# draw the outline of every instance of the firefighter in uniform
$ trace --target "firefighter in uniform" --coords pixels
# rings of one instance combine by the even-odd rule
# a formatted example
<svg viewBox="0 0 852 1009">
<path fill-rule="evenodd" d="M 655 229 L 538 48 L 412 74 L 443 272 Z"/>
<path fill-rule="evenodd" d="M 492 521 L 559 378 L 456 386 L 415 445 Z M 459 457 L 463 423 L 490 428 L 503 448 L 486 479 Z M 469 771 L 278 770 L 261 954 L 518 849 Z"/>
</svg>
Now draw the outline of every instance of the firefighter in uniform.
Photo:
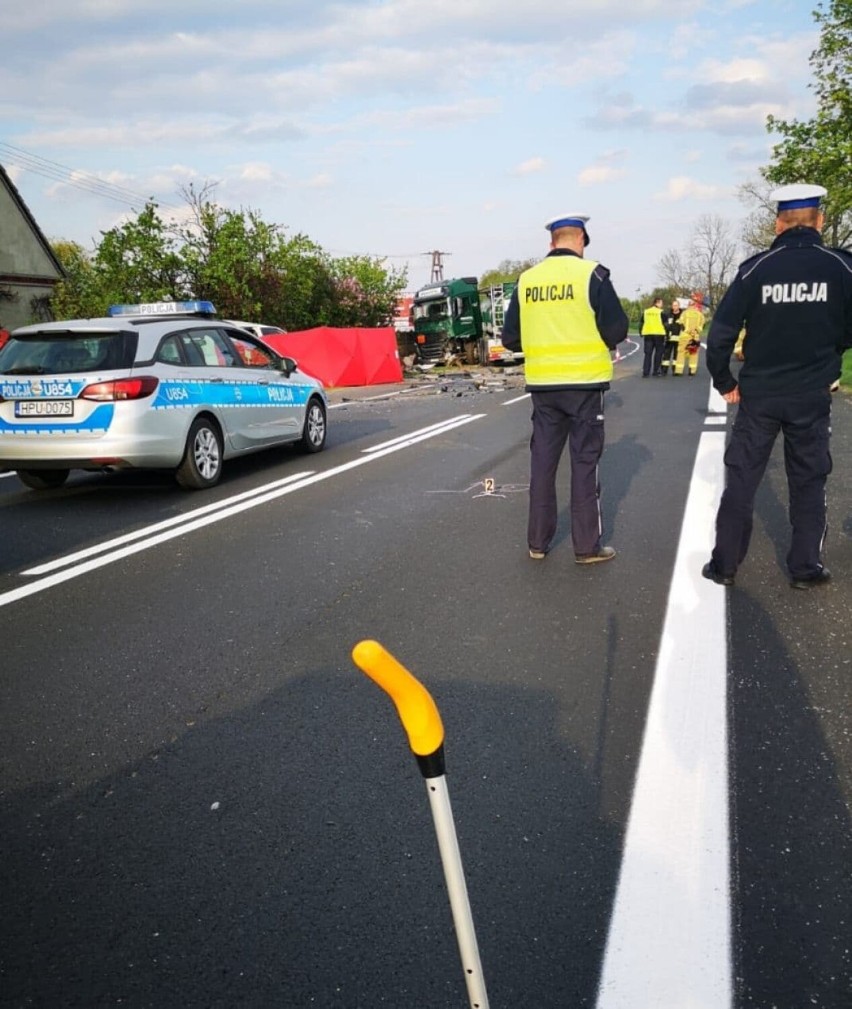
<svg viewBox="0 0 852 1009">
<path fill-rule="evenodd" d="M 678 337 L 677 353 L 673 371 L 673 375 L 682 375 L 687 369 L 690 375 L 695 375 L 698 370 L 700 339 L 704 327 L 705 319 L 702 307 L 703 297 L 700 293 L 694 293 L 688 307 L 681 313 L 680 320 L 682 329 Z"/>
<path fill-rule="evenodd" d="M 528 543 L 530 557 L 539 561 L 547 555 L 557 528 L 556 472 L 567 439 L 571 466 L 571 531 L 576 563 L 589 564 L 612 560 L 616 550 L 601 544 L 602 529 L 598 464 L 604 445 L 604 394 L 613 375 L 612 350 L 626 338 L 629 322 L 604 266 L 583 257 L 589 240 L 586 215 L 562 215 L 545 224 L 551 238 L 548 257 L 521 274 L 505 315 L 501 341 L 509 349 L 525 353 L 526 388 L 533 398 Z"/>
<path fill-rule="evenodd" d="M 707 365 L 715 386 L 728 402 L 740 404 L 725 455 L 726 483 L 717 515 L 715 547 L 701 574 L 719 584 L 730 585 L 747 552 L 752 528 L 754 499 L 779 430 L 783 435 L 792 537 L 786 561 L 792 587 L 806 590 L 831 579 L 821 557 L 826 528 L 825 484 L 832 465 L 829 447 L 831 397 L 830 388 L 840 375 L 842 351 L 852 346 L 852 253 L 824 246 L 821 236 L 824 218 L 819 204 L 825 188 L 795 183 L 776 190 L 771 197 L 778 202 L 776 237 L 769 250 L 745 260 L 718 306 L 707 341 Z M 730 371 L 731 353 L 743 325 L 747 330 L 747 348 L 737 383 Z"/>
<path fill-rule="evenodd" d="M 682 330 L 681 318 L 682 314 L 682 309 L 678 299 L 674 299 L 670 310 L 664 314 L 663 319 L 667 336 L 661 364 L 662 374 L 668 374 L 671 367 L 671 374 L 674 374 L 674 368 L 677 352 L 679 337 Z"/>
<path fill-rule="evenodd" d="M 663 319 L 663 298 L 656 298 L 652 306 L 644 310 L 640 331 L 644 339 L 644 346 L 643 377 L 662 375 L 662 361 L 664 346 L 666 339 L 666 329 Z"/>
</svg>

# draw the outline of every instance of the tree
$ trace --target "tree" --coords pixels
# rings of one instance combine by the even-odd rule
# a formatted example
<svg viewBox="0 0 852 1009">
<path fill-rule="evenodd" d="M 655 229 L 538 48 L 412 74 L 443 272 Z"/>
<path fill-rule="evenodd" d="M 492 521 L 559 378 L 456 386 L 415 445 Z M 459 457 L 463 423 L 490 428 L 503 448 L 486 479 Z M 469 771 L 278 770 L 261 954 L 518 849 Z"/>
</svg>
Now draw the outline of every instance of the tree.
<svg viewBox="0 0 852 1009">
<path fill-rule="evenodd" d="M 767 117 L 767 130 L 784 138 L 773 148 L 771 164 L 761 170 L 765 180 L 776 185 L 802 181 L 821 184 L 829 190 L 824 205 L 826 220 L 824 231 L 827 244 L 844 246 L 852 239 L 852 3 L 848 0 L 828 0 L 827 4 L 819 3 L 813 18 L 821 26 L 819 46 L 810 56 L 815 80 L 810 85 L 817 97 L 817 113 L 810 121 L 782 120 L 772 116 Z"/>
<path fill-rule="evenodd" d="M 285 227 L 263 221 L 259 213 L 251 209 L 227 210 L 211 200 L 213 186 L 206 184 L 200 190 L 189 186 L 182 193 L 190 209 L 188 221 L 174 230 L 182 245 L 191 283 L 198 296 L 211 300 L 221 315 L 235 319 L 257 320 L 295 331 L 320 325 L 371 326 L 386 323 L 392 316 L 396 298 L 406 285 L 406 273 L 386 270 L 381 261 L 363 255 L 334 260 L 304 234 L 288 235 Z"/>
<path fill-rule="evenodd" d="M 738 261 L 738 250 L 735 242 L 732 238 L 728 224 L 721 218 L 715 215 L 702 215 L 695 226 L 689 246 L 689 254 L 695 281 L 695 289 L 704 293 L 706 302 L 713 307 L 717 304 L 733 277 Z"/>
<path fill-rule="evenodd" d="M 750 181 L 739 187 L 739 198 L 745 205 L 750 205 L 752 209 L 742 225 L 741 239 L 748 253 L 753 254 L 767 250 L 776 237 L 775 226 L 777 211 L 777 204 L 771 200 L 769 195 L 771 188 L 766 182 Z"/>
<path fill-rule="evenodd" d="M 54 288 L 50 300 L 50 311 L 53 318 L 64 319 L 101 317 L 110 303 L 108 297 L 102 292 L 100 277 L 93 264 L 92 258 L 80 244 L 68 241 L 52 242 L 52 249 L 63 268 L 65 276 Z"/>
<path fill-rule="evenodd" d="M 530 268 L 540 261 L 541 257 L 531 258 L 531 259 L 518 261 L 506 260 L 502 261 L 499 266 L 488 271 L 480 277 L 479 284 L 483 288 L 510 282 L 516 281 L 522 272 Z"/>
<path fill-rule="evenodd" d="M 175 230 L 182 243 L 181 249 L 190 288 L 197 297 L 213 302 L 220 314 L 227 318 L 262 321 L 280 325 L 279 320 L 268 317 L 269 306 L 277 308 L 281 300 L 281 279 L 277 259 L 280 242 L 279 228 L 261 220 L 256 212 L 228 210 L 208 201 L 195 205 L 193 217 L 188 224 Z"/>
<path fill-rule="evenodd" d="M 189 211 L 181 222 L 166 224 L 160 217 L 155 203 L 149 202 L 135 218 L 102 234 L 101 241 L 90 255 L 75 243 L 59 242 L 53 247 L 66 273 L 44 310 L 58 319 L 104 315 L 110 303 L 202 298 L 213 302 L 220 317 L 265 322 L 295 331 L 321 325 L 383 325 L 392 317 L 394 305 L 407 280 L 405 272 L 385 269 L 383 261 L 364 255 L 334 260 L 306 235 L 289 235 L 285 227 L 264 221 L 258 211 L 225 209 L 212 200 L 213 185 L 207 183 L 197 190 L 190 186 L 182 192 Z"/>
<path fill-rule="evenodd" d="M 699 291 L 704 294 L 706 303 L 712 306 L 717 304 L 733 276 L 738 262 L 737 246 L 731 235 L 729 226 L 723 219 L 715 215 L 702 215 L 694 226 L 686 246 L 683 250 L 668 250 L 656 265 L 657 274 L 664 286 L 664 290 L 688 293 Z"/>
<path fill-rule="evenodd" d="M 190 295 L 186 280 L 186 271 L 174 239 L 169 234 L 166 226 L 158 214 L 156 203 L 149 201 L 135 219 L 102 233 L 102 238 L 93 259 L 93 264 L 98 276 L 98 287 L 107 302 L 150 302 L 185 298 Z"/>
<path fill-rule="evenodd" d="M 656 265 L 656 272 L 658 277 L 666 287 L 678 291 L 681 295 L 689 290 L 693 286 L 691 269 L 688 263 L 685 251 L 671 249 L 664 253 Z"/>
<path fill-rule="evenodd" d="M 332 261 L 331 269 L 335 282 L 335 301 L 332 307 L 331 317 L 333 325 L 379 326 L 389 324 L 393 317 L 397 299 L 405 288 L 407 281 L 406 271 L 385 270 L 382 260 L 367 256 L 351 256 Z"/>
</svg>

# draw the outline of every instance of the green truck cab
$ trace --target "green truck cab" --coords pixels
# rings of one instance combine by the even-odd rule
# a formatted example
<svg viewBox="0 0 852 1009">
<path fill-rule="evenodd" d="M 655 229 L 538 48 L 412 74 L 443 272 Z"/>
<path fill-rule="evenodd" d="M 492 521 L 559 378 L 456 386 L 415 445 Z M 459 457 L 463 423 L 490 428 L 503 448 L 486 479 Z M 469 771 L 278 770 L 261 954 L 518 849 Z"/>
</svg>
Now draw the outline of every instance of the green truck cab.
<svg viewBox="0 0 852 1009">
<path fill-rule="evenodd" d="M 517 282 L 511 282 L 480 288 L 476 276 L 441 281 L 436 281 L 418 290 L 414 295 L 412 308 L 417 362 L 422 366 L 457 363 L 478 364 L 514 363 L 523 357 L 504 348 L 500 340 L 504 313 Z"/>
</svg>

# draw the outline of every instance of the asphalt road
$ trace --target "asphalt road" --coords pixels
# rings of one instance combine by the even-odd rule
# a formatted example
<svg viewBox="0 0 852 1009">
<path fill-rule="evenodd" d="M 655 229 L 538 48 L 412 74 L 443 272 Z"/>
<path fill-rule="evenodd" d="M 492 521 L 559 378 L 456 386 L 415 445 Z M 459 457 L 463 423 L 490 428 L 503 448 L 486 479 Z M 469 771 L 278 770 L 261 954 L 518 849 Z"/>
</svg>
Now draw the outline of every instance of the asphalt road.
<svg viewBox="0 0 852 1009">
<path fill-rule="evenodd" d="M 179 491 L 167 475 L 73 475 L 66 488 L 39 496 L 0 476 L 0 791 L 2 802 L 0 1005 L 12 1007 L 417 1007 L 443 1009 L 467 1003 L 424 785 L 389 700 L 352 665 L 350 650 L 362 637 L 377 638 L 426 683 L 438 703 L 446 729 L 449 786 L 492 1008 L 595 1006 L 672 573 L 709 391 L 705 376 L 641 380 L 636 356 L 620 363 L 607 403 L 607 446 L 602 465 L 606 537 L 620 552 L 614 563 L 587 569 L 573 564 L 565 491 L 557 544 L 544 563 L 529 560 L 525 542 L 529 407 L 517 378 L 478 389 L 464 380 L 333 395 L 328 451 L 316 457 L 276 451 L 230 464 L 220 487 L 202 495 Z M 787 529 L 783 463 L 776 453 L 760 492 L 751 554 L 727 597 L 732 962 L 736 1008 L 852 1005 L 850 950 L 852 753 L 850 605 L 852 598 L 852 401 L 836 397 L 827 561 L 836 579 L 819 592 L 794 593 L 783 576 Z"/>
</svg>

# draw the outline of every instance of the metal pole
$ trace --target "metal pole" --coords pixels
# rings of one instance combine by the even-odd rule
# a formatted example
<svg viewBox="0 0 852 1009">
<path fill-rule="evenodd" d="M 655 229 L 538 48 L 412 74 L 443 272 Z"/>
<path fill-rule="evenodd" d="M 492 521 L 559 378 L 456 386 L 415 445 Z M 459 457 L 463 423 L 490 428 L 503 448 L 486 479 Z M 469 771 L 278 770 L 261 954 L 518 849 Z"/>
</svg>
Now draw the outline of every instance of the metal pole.
<svg viewBox="0 0 852 1009">
<path fill-rule="evenodd" d="M 446 780 L 443 776 L 426 779 L 426 786 L 432 811 L 457 938 L 471 1009 L 488 1009 L 489 1005 L 471 910 L 461 859 Z"/>
<path fill-rule="evenodd" d="M 489 1005 L 446 781 L 443 748 L 444 732 L 437 706 L 426 688 L 377 641 L 365 640 L 356 645 L 352 654 L 355 664 L 389 694 L 397 709 L 427 787 L 460 952 L 471 1009 L 489 1009 Z"/>
</svg>

